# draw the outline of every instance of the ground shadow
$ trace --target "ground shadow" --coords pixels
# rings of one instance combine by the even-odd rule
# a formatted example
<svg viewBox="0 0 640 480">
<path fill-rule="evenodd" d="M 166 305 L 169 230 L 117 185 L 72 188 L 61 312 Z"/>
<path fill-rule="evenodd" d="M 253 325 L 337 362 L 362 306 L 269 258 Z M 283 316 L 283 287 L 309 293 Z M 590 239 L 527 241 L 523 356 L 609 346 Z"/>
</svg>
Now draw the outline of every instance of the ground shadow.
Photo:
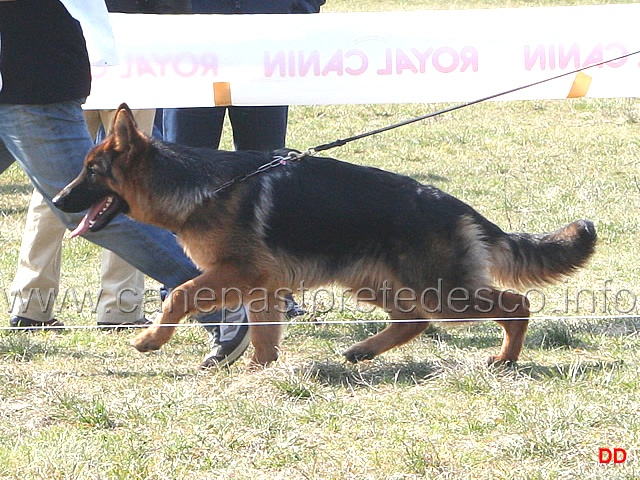
<svg viewBox="0 0 640 480">
<path fill-rule="evenodd" d="M 561 363 L 550 365 L 542 365 L 531 363 L 516 365 L 512 368 L 521 375 L 525 375 L 535 380 L 556 379 L 569 379 L 574 381 L 583 378 L 590 378 L 595 375 L 620 369 L 625 363 L 621 360 L 610 360 L 606 361 L 580 361 L 569 363 Z"/>
<path fill-rule="evenodd" d="M 434 378 L 443 370 L 442 365 L 434 361 L 424 360 L 425 361 L 387 362 L 376 360 L 355 365 L 331 360 L 309 362 L 296 368 L 300 373 L 313 378 L 318 382 L 325 385 L 352 388 L 368 388 L 378 385 L 414 385 L 426 379 Z"/>
</svg>

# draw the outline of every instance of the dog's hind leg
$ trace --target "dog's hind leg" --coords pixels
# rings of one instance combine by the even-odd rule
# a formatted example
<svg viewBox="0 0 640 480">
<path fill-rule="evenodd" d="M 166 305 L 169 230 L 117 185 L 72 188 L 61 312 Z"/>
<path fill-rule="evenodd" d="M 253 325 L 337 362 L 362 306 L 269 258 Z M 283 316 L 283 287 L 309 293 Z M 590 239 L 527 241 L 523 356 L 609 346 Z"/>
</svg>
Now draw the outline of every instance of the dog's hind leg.
<svg viewBox="0 0 640 480">
<path fill-rule="evenodd" d="M 513 318 L 510 320 L 495 320 L 504 329 L 504 333 L 502 345 L 500 352 L 497 356 L 491 356 L 488 360 L 488 364 L 500 364 L 517 361 L 522 350 L 528 326 L 530 313 L 528 300 L 525 296 L 515 293 L 506 291 L 498 293 L 498 303 L 491 313 L 490 317 L 498 318 L 503 317 Z"/>
<path fill-rule="evenodd" d="M 489 290 L 483 290 L 482 295 L 445 306 L 438 312 L 429 313 L 434 316 L 433 320 L 438 321 L 435 317 L 443 319 L 468 320 L 475 318 L 493 318 L 505 330 L 500 354 L 489 358 L 489 364 L 499 364 L 517 361 L 522 350 L 530 316 L 528 298 L 514 292 Z M 352 362 L 371 359 L 387 350 L 405 343 L 414 338 L 424 331 L 429 322 L 417 320 L 393 323 L 376 335 L 354 345 L 344 352 L 345 357 Z M 411 316 L 397 312 L 392 312 L 391 317 L 410 320 Z"/>
<path fill-rule="evenodd" d="M 528 326 L 530 313 L 528 299 L 524 296 L 514 292 L 485 289 L 479 289 L 473 298 L 466 298 L 462 300 L 450 301 L 440 314 L 441 318 L 462 319 L 485 318 L 494 319 L 504 330 L 503 342 L 500 352 L 497 356 L 492 356 L 488 359 L 489 364 L 500 364 L 517 361 L 522 350 Z"/>
<path fill-rule="evenodd" d="M 365 340 L 355 344 L 343 353 L 347 360 L 353 363 L 364 360 L 369 360 L 382 353 L 395 347 L 406 343 L 418 336 L 427 328 L 429 322 L 415 319 L 415 313 L 409 314 L 393 311 L 391 313 L 392 323 L 386 327 L 383 331 Z M 395 324 L 392 320 L 398 320 Z"/>
<path fill-rule="evenodd" d="M 407 289 L 402 283 L 386 280 L 394 276 L 389 274 L 385 274 L 378 277 L 373 277 L 359 285 L 360 289 L 352 287 L 352 291 L 363 291 L 375 293 L 375 298 L 366 300 L 367 302 L 380 308 L 389 314 L 390 324 L 382 331 L 371 337 L 357 343 L 352 346 L 343 353 L 346 359 L 353 363 L 364 360 L 370 360 L 388 350 L 406 343 L 418 336 L 427 328 L 429 321 L 425 321 L 414 300 L 403 299 L 402 291 Z"/>
</svg>

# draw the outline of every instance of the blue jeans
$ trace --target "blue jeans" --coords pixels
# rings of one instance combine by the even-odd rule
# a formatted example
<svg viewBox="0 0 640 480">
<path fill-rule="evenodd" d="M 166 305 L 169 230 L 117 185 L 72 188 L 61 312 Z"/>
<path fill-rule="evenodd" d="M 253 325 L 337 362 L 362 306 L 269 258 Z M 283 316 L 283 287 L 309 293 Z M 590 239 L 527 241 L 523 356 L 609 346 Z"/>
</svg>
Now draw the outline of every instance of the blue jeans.
<svg viewBox="0 0 640 480">
<path fill-rule="evenodd" d="M 9 168 L 14 161 L 13 157 L 6 148 L 4 144 L 0 140 L 0 174 Z"/>
<path fill-rule="evenodd" d="M 41 105 L 18 105 L 0 104 L 0 140 L 14 156 L 35 186 L 43 195 L 55 213 L 68 228 L 74 228 L 81 220 L 83 214 L 67 214 L 52 206 L 51 199 L 64 187 L 80 173 L 85 156 L 93 145 L 84 118 L 80 100 Z M 170 288 L 175 287 L 197 276 L 200 272 L 184 253 L 173 234 L 165 230 L 136 222 L 123 215 L 119 215 L 103 230 L 85 235 L 86 239 L 114 252 L 139 270 Z"/>
<path fill-rule="evenodd" d="M 288 113 L 288 106 L 233 106 L 225 107 L 179 108 L 163 109 L 162 133 L 165 141 L 193 147 L 219 148 L 225 114 L 228 112 L 233 132 L 234 146 L 236 150 L 247 150 L 272 151 L 284 147 L 287 127 Z"/>
</svg>

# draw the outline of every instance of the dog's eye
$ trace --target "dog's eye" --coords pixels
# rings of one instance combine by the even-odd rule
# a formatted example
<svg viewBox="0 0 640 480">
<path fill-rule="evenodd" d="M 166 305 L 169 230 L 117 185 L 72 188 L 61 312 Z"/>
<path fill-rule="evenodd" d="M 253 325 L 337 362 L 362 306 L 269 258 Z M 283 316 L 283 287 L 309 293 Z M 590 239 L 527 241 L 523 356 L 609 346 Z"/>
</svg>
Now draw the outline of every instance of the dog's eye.
<svg viewBox="0 0 640 480">
<path fill-rule="evenodd" d="M 90 175 L 96 175 L 98 172 L 94 165 L 90 165 L 88 166 L 87 167 L 87 173 Z"/>
</svg>

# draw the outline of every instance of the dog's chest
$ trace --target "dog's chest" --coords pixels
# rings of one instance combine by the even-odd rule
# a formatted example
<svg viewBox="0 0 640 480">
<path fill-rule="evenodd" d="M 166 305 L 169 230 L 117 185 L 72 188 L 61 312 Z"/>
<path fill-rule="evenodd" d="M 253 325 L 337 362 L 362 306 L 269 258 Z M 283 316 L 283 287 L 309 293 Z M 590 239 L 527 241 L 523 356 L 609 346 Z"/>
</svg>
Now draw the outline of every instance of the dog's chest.
<svg viewBox="0 0 640 480">
<path fill-rule="evenodd" d="M 225 252 L 224 244 L 226 241 L 220 233 L 214 230 L 202 232 L 189 231 L 182 232 L 178 235 L 178 239 L 186 253 L 201 270 L 206 270 L 219 263 Z"/>
</svg>

